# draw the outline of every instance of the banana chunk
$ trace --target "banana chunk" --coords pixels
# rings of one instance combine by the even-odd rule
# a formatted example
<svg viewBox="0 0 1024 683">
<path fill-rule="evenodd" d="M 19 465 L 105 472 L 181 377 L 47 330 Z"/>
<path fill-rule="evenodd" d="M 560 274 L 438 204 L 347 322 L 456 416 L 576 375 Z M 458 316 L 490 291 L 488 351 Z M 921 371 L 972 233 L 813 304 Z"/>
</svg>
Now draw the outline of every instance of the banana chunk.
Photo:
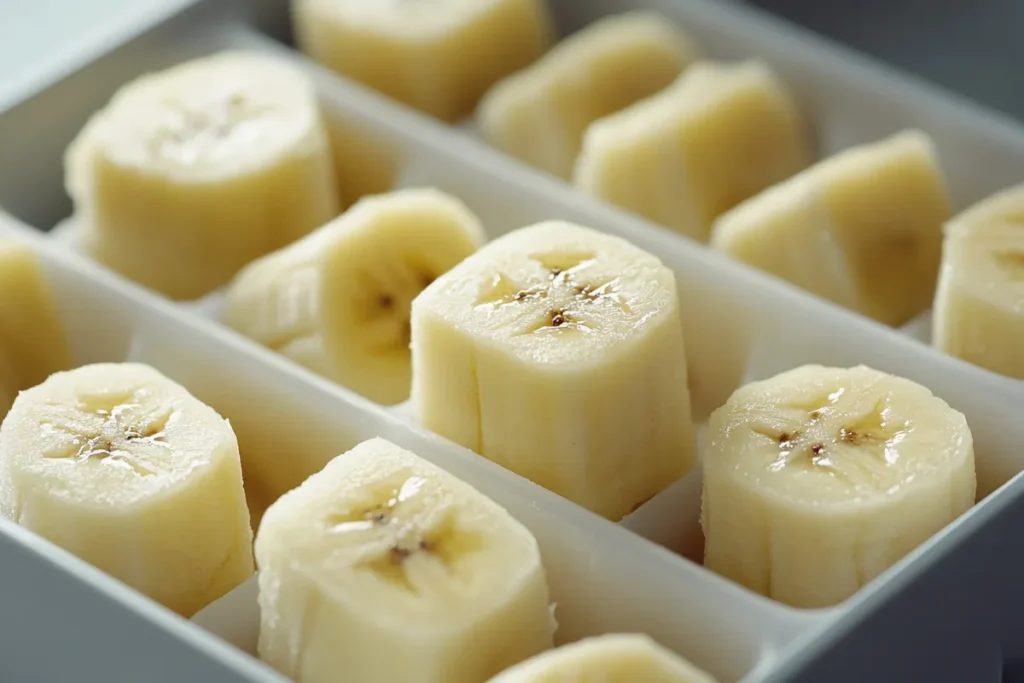
<svg viewBox="0 0 1024 683">
<path fill-rule="evenodd" d="M 126 363 L 90 365 L 54 374 L 43 383 L 20 394 L 0 428 L 0 513 L 186 617 L 230 591 L 253 574 L 252 537 L 244 494 L 237 441 L 229 423 L 178 385 L 147 365 Z"/>
<path fill-rule="evenodd" d="M 0 239 L 0 420 L 5 415 L 19 392 L 42 382 L 52 373 L 72 366 L 66 331 L 54 303 L 53 294 L 33 246 L 15 239 Z"/>
<path fill-rule="evenodd" d="M 377 437 L 359 444 L 269 506 L 254 543 L 259 571 L 261 621 L 258 656 L 284 674 L 306 683 L 418 681 L 424 683 L 475 683 L 552 646 L 548 588 L 536 539 L 502 508 L 459 479 L 389 442 Z"/>
<path fill-rule="evenodd" d="M 656 12 L 637 10 L 603 18 L 563 40 L 533 65 L 504 79 L 489 90 L 478 108 L 478 119 L 482 133 L 492 144 L 520 159 L 552 174 L 568 179 L 580 150 L 583 134 L 590 124 L 668 86 L 696 56 L 696 49 L 689 39 L 670 21 Z"/>
<path fill-rule="evenodd" d="M 704 61 L 687 68 L 669 88 L 589 125 L 572 175 L 578 189 L 698 240 L 707 241 L 714 219 L 744 200 L 807 167 L 811 157 L 797 108 L 783 85 L 764 63 L 753 61 L 732 64 Z"/>
<path fill-rule="evenodd" d="M 190 61 L 167 70 L 143 76 L 121 88 L 106 107 L 94 116 L 68 149 L 65 160 L 66 186 L 89 237 L 93 257 L 130 279 L 175 299 L 195 299 L 226 283 L 246 262 L 290 243 L 331 219 L 340 211 L 330 146 L 312 82 L 295 68 L 257 54 L 230 51 Z"/>
<path fill-rule="evenodd" d="M 610 634 L 586 638 L 538 655 L 492 678 L 488 683 L 716 683 L 712 677 L 657 643 L 648 636 L 640 634 Z"/>
<path fill-rule="evenodd" d="M 920 131 L 907 130 L 876 143 L 860 146 L 840 153 L 753 198 L 719 218 L 714 227 L 711 245 L 734 258 L 773 274 L 822 297 L 889 325 L 900 326 L 928 307 L 932 299 L 940 261 L 942 225 L 950 213 L 946 190 L 932 140 Z"/>
<path fill-rule="evenodd" d="M 293 245 L 255 261 L 240 272 L 227 291 L 222 318 L 230 327 L 324 376 L 381 404 L 397 404 L 409 398 L 411 377 L 410 304 L 424 287 L 477 249 L 486 239 L 478 218 L 458 199 L 432 189 L 407 189 L 363 198 L 338 218 Z"/>
<path fill-rule="evenodd" d="M 1024 380 L 1024 318 L 1020 307 L 1024 297 L 1024 184 L 999 192 L 969 208 L 947 224 L 939 279 L 934 302 L 932 342 L 938 349 L 988 370 Z"/>
<path fill-rule="evenodd" d="M 862 366 L 848 369 L 804 366 L 738 389 L 724 406 L 711 415 L 708 449 L 703 460 L 702 526 L 706 537 L 705 566 L 751 589 L 793 607 L 814 608 L 832 606 L 844 600 L 971 507 L 975 503 L 976 483 L 972 434 L 963 416 L 919 384 Z"/>
<path fill-rule="evenodd" d="M 419 424 L 609 519 L 618 520 L 691 469 L 693 435 L 682 328 L 674 274 L 656 258 L 621 239 L 568 223 L 552 221 L 517 230 L 488 244 L 425 289 L 412 305 L 413 407 Z"/>
<path fill-rule="evenodd" d="M 483 94 L 493 83 L 533 62 L 547 50 L 555 40 L 554 24 L 546 0 L 446 0 L 427 2 L 395 0 L 292 0 L 292 22 L 298 48 L 319 63 L 408 105 L 450 123 L 471 114 Z"/>
</svg>

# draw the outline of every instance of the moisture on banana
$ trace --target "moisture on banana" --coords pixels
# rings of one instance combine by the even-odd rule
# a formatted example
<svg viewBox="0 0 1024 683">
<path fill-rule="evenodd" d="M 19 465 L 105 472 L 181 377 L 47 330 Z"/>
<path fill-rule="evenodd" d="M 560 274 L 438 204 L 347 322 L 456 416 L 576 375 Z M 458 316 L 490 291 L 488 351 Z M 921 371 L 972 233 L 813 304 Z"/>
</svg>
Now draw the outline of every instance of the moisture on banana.
<svg viewBox="0 0 1024 683">
<path fill-rule="evenodd" d="M 817 608 L 839 604 L 972 506 L 976 495 L 973 438 L 964 416 L 918 383 L 866 367 L 835 368 L 807 365 L 740 388 L 709 420 L 709 447 L 703 459 L 702 525 L 706 538 L 705 565 L 752 590 L 794 607 Z"/>
<path fill-rule="evenodd" d="M 377 438 L 364 441 L 268 507 L 254 543 L 259 571 L 261 624 L 257 654 L 287 676 L 306 683 L 418 681 L 422 683 L 479 683 L 507 667 L 553 646 L 548 589 L 537 542 L 526 528 L 495 503 L 450 474 L 390 442 Z"/>
<path fill-rule="evenodd" d="M 226 51 L 143 76 L 120 88 L 108 105 L 94 115 L 69 147 L 65 159 L 66 186 L 75 204 L 76 222 L 87 234 L 82 238 L 94 258 L 128 278 L 175 299 L 195 299 L 224 284 L 247 262 L 296 240 L 334 217 L 340 209 L 329 141 L 312 81 L 296 68 L 258 53 Z"/>
<path fill-rule="evenodd" d="M 570 223 L 550 221 L 519 229 L 489 243 L 426 288 L 412 303 L 413 405 L 418 423 L 605 517 L 617 520 L 690 470 L 693 455 L 690 405 L 682 327 L 674 274 L 656 258 L 624 240 Z"/>
<path fill-rule="evenodd" d="M 237 440 L 228 422 L 177 384 L 147 365 L 101 363 L 56 373 L 37 386 L 20 393 L 0 428 L 0 513 L 186 617 L 233 589 L 253 574 L 252 537 L 244 494 Z"/>
</svg>

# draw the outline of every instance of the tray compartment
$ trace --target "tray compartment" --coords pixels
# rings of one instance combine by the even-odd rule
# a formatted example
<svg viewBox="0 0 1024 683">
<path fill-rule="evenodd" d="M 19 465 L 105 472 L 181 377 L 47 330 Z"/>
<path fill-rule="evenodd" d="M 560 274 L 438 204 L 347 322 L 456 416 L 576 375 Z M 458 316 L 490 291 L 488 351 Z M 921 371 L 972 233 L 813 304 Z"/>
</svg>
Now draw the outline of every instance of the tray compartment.
<svg viewBox="0 0 1024 683">
<path fill-rule="evenodd" d="M 871 664 L 872 680 L 907 680 L 901 674 L 925 672 L 918 644 L 946 652 L 933 676 L 961 670 L 972 681 L 996 670 L 979 639 L 963 644 L 964 658 L 952 662 L 963 634 L 972 629 L 1006 645 L 1007 656 L 1024 651 L 1013 629 L 1021 595 L 1015 584 L 1024 560 L 1009 542 L 1024 492 L 1019 476 L 839 607 L 820 611 L 794 611 L 757 596 L 699 567 L 699 473 L 695 472 L 659 494 L 617 527 L 464 450 L 413 426 L 401 408 L 385 410 L 196 315 L 195 307 L 173 305 L 33 234 L 24 235 L 40 246 L 81 361 L 130 358 L 153 364 L 229 417 L 239 433 L 248 485 L 269 499 L 362 438 L 380 435 L 413 450 L 478 487 L 530 527 L 540 542 L 559 609 L 561 641 L 608 630 L 641 629 L 727 681 L 811 681 L 827 669 L 836 681 L 863 680 L 870 635 L 894 632 L 879 669 Z M 140 73 L 230 46 L 269 51 L 303 66 L 317 81 L 329 120 L 350 132 L 336 135 L 339 157 L 357 140 L 387 153 L 366 190 L 429 184 L 457 195 L 479 214 L 492 237 L 540 219 L 564 218 L 621 236 L 658 255 L 676 272 L 685 309 L 692 385 L 702 417 L 741 383 L 809 362 L 846 365 L 863 363 L 919 381 L 966 414 L 976 439 L 980 494 L 989 494 L 1024 468 L 1018 413 L 1024 386 L 939 354 L 900 334 L 811 297 L 771 277 L 756 273 L 638 218 L 567 191 L 566 185 L 514 161 L 458 130 L 445 127 L 308 62 L 285 46 L 238 23 L 227 6 L 207 0 L 124 45 L 0 115 L 0 158 L 19 159 L 19 172 L 0 175 L 0 205 L 35 228 L 48 229 L 71 212 L 62 187 L 62 152 L 86 119 L 124 82 Z M 959 207 L 1024 176 L 1024 134 L 1000 118 L 847 54 L 755 12 L 694 0 L 643 0 L 628 5 L 657 8 L 678 19 L 716 57 L 764 56 L 779 72 L 813 115 L 823 151 L 875 139 L 906 125 L 918 125 L 936 137 Z M 75 654 L 122 636 L 147 651 L 179 652 L 197 672 L 229 667 L 240 680 L 280 680 L 221 640 L 242 645 L 253 627 L 251 609 L 219 623 L 196 620 L 222 637 L 218 640 L 169 616 L 148 601 L 21 530 L 0 522 L 0 541 L 23 566 L 60 567 L 49 575 L 97 613 L 111 616 L 102 635 L 84 627 L 75 640 Z M 563 31 L 626 6 L 625 0 L 553 1 Z M 277 38 L 285 37 L 283 0 L 256 0 L 256 16 Z M 952 632 L 928 612 L 949 599 L 950 584 L 965 607 L 962 620 Z M 204 613 L 236 613 L 229 600 L 247 599 L 244 586 Z M 979 565 L 971 556 L 987 548 L 1003 558 L 997 567 Z M 121 670 L 109 663 L 94 663 L 117 677 L 135 665 L 130 657 Z M 22 634 L 48 638 L 41 618 Z M 901 608 L 922 616 L 904 623 L 895 616 Z M 102 326 L 105 336 L 76 333 Z"/>
</svg>

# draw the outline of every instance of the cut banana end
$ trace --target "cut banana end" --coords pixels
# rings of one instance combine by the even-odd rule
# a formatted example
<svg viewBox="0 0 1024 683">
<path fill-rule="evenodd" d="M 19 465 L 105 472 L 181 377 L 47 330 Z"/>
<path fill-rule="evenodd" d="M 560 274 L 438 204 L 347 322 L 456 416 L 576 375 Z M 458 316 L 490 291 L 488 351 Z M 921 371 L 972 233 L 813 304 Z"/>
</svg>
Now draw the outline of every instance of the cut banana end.
<svg viewBox="0 0 1024 683">
<path fill-rule="evenodd" d="M 263 660 L 286 675 L 308 683 L 336 681 L 451 683 L 475 683 L 552 646 L 548 589 L 537 543 L 530 533 L 506 511 L 457 478 L 385 440 L 372 438 L 331 461 L 324 469 L 274 503 L 265 514 L 255 544 L 259 575 L 261 619 L 258 653 Z"/>
<path fill-rule="evenodd" d="M 65 162 L 67 189 L 92 235 L 91 252 L 96 259 L 134 281 L 176 299 L 195 299 L 225 283 L 245 264 L 304 235 L 334 217 L 339 210 L 330 146 L 312 83 L 299 70 L 267 57 L 243 52 L 224 52 L 139 78 L 118 91 L 106 108 L 95 114 L 67 151 Z"/>
<path fill-rule="evenodd" d="M 444 0 L 426 3 L 397 0 L 292 0 L 292 21 L 298 47 L 316 61 L 408 105 L 451 123 L 471 114 L 479 99 L 493 83 L 531 63 L 548 49 L 555 39 L 554 26 L 546 0 Z"/>
<path fill-rule="evenodd" d="M 639 10 L 601 19 L 563 40 L 533 65 L 508 77 L 494 86 L 483 98 L 477 112 L 480 130 L 491 143 L 524 161 L 555 175 L 568 179 L 580 150 L 584 130 L 594 121 L 617 111 L 668 86 L 696 56 L 696 47 L 672 22 L 655 12 Z"/>
<path fill-rule="evenodd" d="M 54 302 L 51 290 L 36 252 L 32 246 L 16 239 L 0 238 L 0 419 L 4 415 L 19 391 L 30 388 L 43 381 L 52 373 L 70 367 L 72 363 L 67 335 Z"/>
<path fill-rule="evenodd" d="M 931 304 L 939 265 L 943 225 L 949 211 L 946 189 L 932 140 L 920 131 L 904 131 L 878 142 L 846 150 L 753 198 L 719 218 L 714 227 L 711 245 L 736 259 L 773 274 L 822 297 L 890 325 L 899 327 Z"/>
<path fill-rule="evenodd" d="M 661 646 L 648 636 L 639 634 L 608 634 L 584 639 L 538 655 L 494 677 L 489 683 L 635 683 L 716 683 L 713 678 L 672 652 Z"/>
<path fill-rule="evenodd" d="M 293 245 L 255 261 L 240 272 L 227 291 L 221 319 L 230 327 L 324 376 L 381 404 L 397 404 L 407 399 L 411 390 L 410 305 L 421 290 L 480 246 L 486 238 L 478 219 L 457 199 L 433 189 L 411 189 L 363 198 L 344 214 Z"/>
<path fill-rule="evenodd" d="M 412 305 L 413 405 L 418 423 L 609 519 L 618 520 L 691 469 L 693 435 L 682 329 L 674 275 L 655 257 L 618 238 L 557 220 L 523 228 L 493 241 L 434 282 L 418 296 Z"/>
<path fill-rule="evenodd" d="M 243 490 L 237 442 L 228 422 L 181 387 L 146 365 L 126 364 L 95 364 L 56 374 L 18 396 L 0 429 L 0 512 L 187 618 L 253 575 L 252 538 Z"/>
<path fill-rule="evenodd" d="M 573 182 L 580 190 L 699 240 L 707 241 L 713 221 L 721 214 L 764 189 L 800 171 L 810 163 L 811 155 L 797 108 L 786 89 L 765 64 L 753 61 L 730 64 L 706 61 L 692 65 L 668 88 L 590 125 L 584 136 L 582 149 L 573 171 Z"/>
<path fill-rule="evenodd" d="M 849 369 L 804 366 L 741 388 L 710 419 L 710 444 L 703 461 L 702 526 L 706 537 L 705 566 L 757 592 L 794 607 L 819 608 L 840 603 L 975 504 L 976 481 L 972 436 L 964 417 L 921 385 L 862 366 Z"/>
<path fill-rule="evenodd" d="M 1014 378 L 1024 379 L 1024 312 L 1020 309 L 1024 296 L 1024 184 L 1000 192 L 978 203 L 955 218 L 946 227 L 942 263 L 934 305 L 932 342 L 940 350 L 989 370 Z"/>
</svg>

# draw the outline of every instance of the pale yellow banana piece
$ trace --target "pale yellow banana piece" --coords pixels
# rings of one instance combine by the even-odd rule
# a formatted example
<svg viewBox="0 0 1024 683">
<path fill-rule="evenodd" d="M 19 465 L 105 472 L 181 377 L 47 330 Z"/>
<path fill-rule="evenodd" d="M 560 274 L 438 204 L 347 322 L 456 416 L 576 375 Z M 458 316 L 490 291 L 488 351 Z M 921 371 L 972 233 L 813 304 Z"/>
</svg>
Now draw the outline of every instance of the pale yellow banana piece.
<svg viewBox="0 0 1024 683">
<path fill-rule="evenodd" d="M 20 393 L 0 429 L 0 514 L 24 526 L 186 617 L 233 589 L 253 574 L 252 539 L 244 494 L 237 442 L 228 422 L 177 384 L 147 365 L 125 363 L 90 365 L 53 375 L 43 383 Z"/>
<path fill-rule="evenodd" d="M 719 218 L 715 225 L 711 245 L 734 258 L 771 273 L 824 298 L 895 327 L 906 322 L 926 308 L 932 300 L 940 259 L 942 225 L 949 213 L 946 189 L 932 140 L 919 131 L 905 131 L 874 143 L 849 149 L 756 196 Z"/>
<path fill-rule="evenodd" d="M 434 282 L 415 299 L 412 306 L 413 406 L 418 423 L 609 519 L 618 520 L 691 469 L 692 433 L 685 353 L 674 274 L 655 257 L 621 239 L 568 223 L 551 221 L 520 229 L 491 242 Z"/>
<path fill-rule="evenodd" d="M 984 368 L 1010 377 L 1024 379 L 1024 311 L 1020 305 L 1024 300 L 1024 184 L 1001 191 L 974 205 L 947 224 L 939 280 L 934 303 L 932 339 L 938 349 Z"/>
<path fill-rule="evenodd" d="M 261 622 L 258 656 L 282 673 L 302 683 L 361 682 L 476 683 L 553 645 L 548 590 L 537 543 L 528 530 L 500 507 L 457 478 L 383 439 L 370 439 L 331 461 L 325 468 L 268 507 L 254 543 L 259 573 Z"/>
<path fill-rule="evenodd" d="M 0 419 L 19 391 L 39 384 L 54 372 L 70 367 L 72 363 L 66 331 L 54 301 L 52 290 L 34 248 L 26 242 L 7 238 L 0 240 Z"/>
<path fill-rule="evenodd" d="M 492 678 L 488 683 L 716 683 L 712 677 L 645 635 L 637 634 L 610 634 L 587 638 L 543 653 L 521 663 Z"/>
<path fill-rule="evenodd" d="M 701 241 L 707 241 L 713 220 L 745 199 L 807 167 L 811 158 L 801 118 L 789 93 L 767 66 L 754 60 L 732 64 L 704 61 L 691 65 L 670 87 L 592 124 L 585 133 L 582 148 L 573 171 L 573 183 L 584 192 Z"/>
<path fill-rule="evenodd" d="M 423 112 L 451 123 L 471 114 L 480 98 L 493 83 L 531 63 L 548 49 L 555 39 L 554 25 L 546 0 L 434 0 L 425 3 L 402 0 L 291 0 L 292 18 L 297 47 L 317 62 Z"/>
<path fill-rule="evenodd" d="M 862 366 L 846 369 L 810 365 L 741 387 L 709 420 L 709 446 L 703 459 L 702 524 L 706 539 L 705 566 L 757 592 L 794 607 L 819 608 L 840 603 L 968 509 L 975 503 L 976 481 L 972 435 L 964 417 L 921 385 Z"/>
<path fill-rule="evenodd" d="M 433 189 L 408 189 L 363 198 L 341 216 L 300 241 L 249 264 L 235 279 L 227 291 L 222 317 L 229 326 L 322 375 L 382 404 L 397 404 L 409 398 L 411 376 L 410 339 L 410 305 L 424 287 L 478 248 L 486 239 L 478 219 L 457 199 Z"/>
<path fill-rule="evenodd" d="M 504 79 L 491 88 L 480 103 L 477 113 L 480 130 L 492 144 L 520 159 L 552 174 L 568 179 L 580 150 L 583 134 L 590 124 L 668 86 L 696 56 L 696 47 L 671 21 L 653 11 L 637 10 L 603 18 L 563 40 L 533 65 Z"/>
<path fill-rule="evenodd" d="M 122 87 L 104 109 L 95 114 L 66 152 L 66 185 L 82 224 L 89 230 L 92 256 L 125 276 L 175 299 L 195 299 L 226 283 L 245 263 L 296 240 L 337 215 L 339 206 L 330 145 L 312 82 L 296 68 L 259 54 L 231 51 L 196 59 L 161 72 L 146 75 Z"/>
</svg>

